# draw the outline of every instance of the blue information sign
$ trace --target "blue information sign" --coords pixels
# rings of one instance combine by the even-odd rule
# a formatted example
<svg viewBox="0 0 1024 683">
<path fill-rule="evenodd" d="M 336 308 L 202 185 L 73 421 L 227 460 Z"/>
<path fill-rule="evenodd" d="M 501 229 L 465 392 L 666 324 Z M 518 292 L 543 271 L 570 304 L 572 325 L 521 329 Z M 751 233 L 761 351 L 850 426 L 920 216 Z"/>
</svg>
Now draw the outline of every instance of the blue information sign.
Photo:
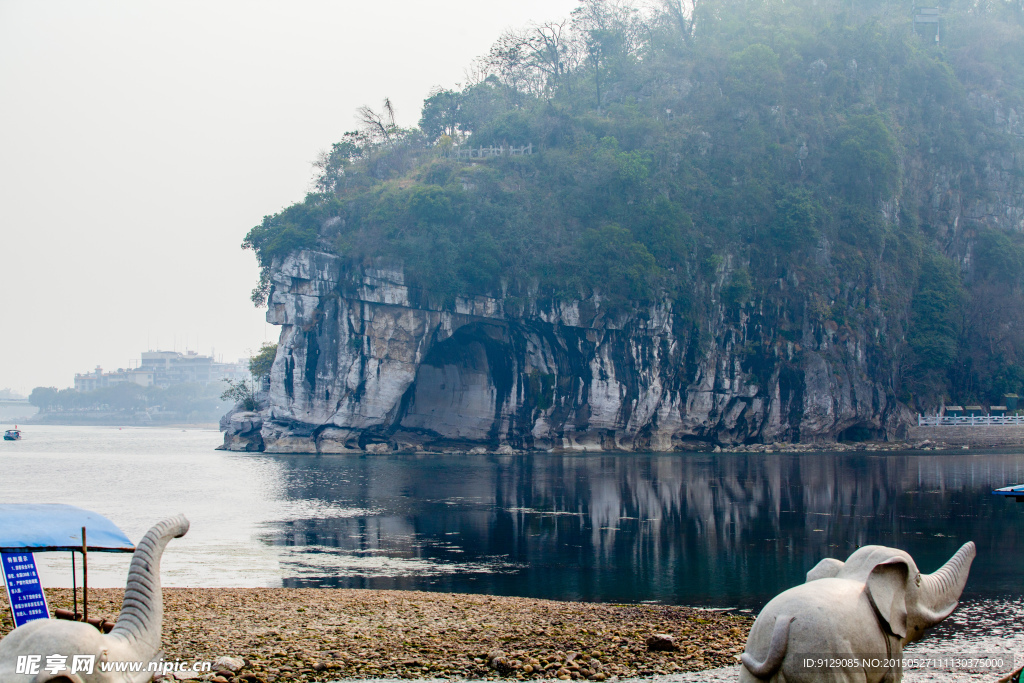
<svg viewBox="0 0 1024 683">
<path fill-rule="evenodd" d="M 16 628 L 32 620 L 48 618 L 49 614 L 41 583 L 39 579 L 33 554 L 29 553 L 0 553 L 0 562 L 3 568 L 3 574 Z"/>
</svg>

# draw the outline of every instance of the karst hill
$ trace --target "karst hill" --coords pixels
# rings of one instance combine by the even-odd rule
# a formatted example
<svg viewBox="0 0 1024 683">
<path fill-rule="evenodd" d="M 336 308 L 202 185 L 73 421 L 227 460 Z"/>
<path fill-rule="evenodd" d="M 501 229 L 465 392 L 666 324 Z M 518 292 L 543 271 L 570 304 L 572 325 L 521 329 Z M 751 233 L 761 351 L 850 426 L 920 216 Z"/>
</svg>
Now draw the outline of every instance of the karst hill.
<svg viewBox="0 0 1024 683">
<path fill-rule="evenodd" d="M 571 17 L 508 32 L 472 68 L 467 86 L 430 93 L 416 129 L 398 127 L 389 103 L 360 110 L 362 126 L 322 155 L 315 193 L 254 227 L 245 239 L 263 269 L 253 298 L 283 330 L 263 408 L 234 446 L 305 452 L 416 450 L 666 450 L 731 444 L 897 437 L 913 413 L 951 402 L 999 402 L 1004 393 L 1024 390 L 1024 234 L 1024 7 L 1019 0 L 920 8 L 909 3 L 710 0 L 643 10 L 601 0 L 584 0 Z"/>
</svg>

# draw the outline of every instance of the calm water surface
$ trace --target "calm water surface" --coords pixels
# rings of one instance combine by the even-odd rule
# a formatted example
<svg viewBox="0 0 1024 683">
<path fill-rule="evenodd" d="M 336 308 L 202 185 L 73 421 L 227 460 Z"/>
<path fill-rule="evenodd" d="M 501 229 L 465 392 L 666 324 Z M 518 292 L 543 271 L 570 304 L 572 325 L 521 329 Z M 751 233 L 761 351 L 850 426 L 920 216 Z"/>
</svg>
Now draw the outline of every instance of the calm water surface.
<svg viewBox="0 0 1024 683">
<path fill-rule="evenodd" d="M 25 430 L 25 440 L 0 445 L 0 502 L 65 502 L 102 512 L 137 541 L 152 522 L 181 511 L 193 521 L 189 535 L 170 544 L 162 566 L 165 586 L 224 586 L 363 587 L 475 592 L 566 599 L 633 602 L 642 601 L 757 609 L 778 592 L 803 580 L 805 572 L 824 556 L 844 558 L 861 544 L 884 544 L 909 550 L 923 571 L 933 571 L 969 539 L 979 548 L 965 593 L 964 618 L 942 627 L 966 637 L 982 615 L 1003 615 L 1000 624 L 1019 633 L 1024 576 L 1024 506 L 990 495 L 991 489 L 1024 481 L 1024 456 L 1016 452 L 861 454 L 744 454 L 457 456 L 283 456 L 217 452 L 220 434 L 211 430 L 34 426 Z M 122 586 L 126 575 L 127 556 L 90 556 L 90 585 Z M 45 584 L 70 585 L 70 559 L 41 554 Z"/>
</svg>

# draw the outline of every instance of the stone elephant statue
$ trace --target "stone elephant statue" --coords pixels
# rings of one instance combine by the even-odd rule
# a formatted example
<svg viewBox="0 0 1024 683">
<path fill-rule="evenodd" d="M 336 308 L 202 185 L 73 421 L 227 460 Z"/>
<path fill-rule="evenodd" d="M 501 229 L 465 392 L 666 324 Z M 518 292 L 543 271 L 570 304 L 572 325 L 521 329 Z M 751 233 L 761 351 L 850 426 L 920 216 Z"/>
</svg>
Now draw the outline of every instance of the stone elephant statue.
<svg viewBox="0 0 1024 683">
<path fill-rule="evenodd" d="M 926 629 L 948 617 L 957 606 L 976 552 L 974 542 L 967 542 L 934 574 L 922 575 L 910 555 L 901 550 L 879 546 L 865 546 L 852 553 L 845 563 L 833 558 L 824 559 L 807 574 L 807 582 L 779 594 L 764 607 L 752 626 L 741 662 L 740 681 L 770 680 L 779 682 L 822 681 L 873 683 L 877 682 L 896 683 L 902 679 L 902 670 L 883 660 L 902 657 L 903 646 L 920 638 Z M 878 661 L 863 663 L 865 657 Z"/>
<path fill-rule="evenodd" d="M 101 663 L 142 662 L 143 669 L 160 654 L 163 611 L 160 575 L 160 561 L 165 547 L 171 539 L 183 536 L 189 530 L 189 522 L 182 514 L 159 522 L 149 530 L 137 546 L 131 561 L 122 609 L 111 632 L 105 635 L 92 625 L 73 621 L 43 619 L 30 622 L 14 630 L 0 641 L 0 680 L 4 683 L 113 683 L 139 683 L 152 680 L 156 672 L 143 671 L 134 673 L 101 671 Z M 41 655 L 41 666 L 36 674 L 17 673 L 18 656 Z M 92 674 L 71 671 L 74 655 L 95 655 Z M 66 655 L 66 669 L 54 672 L 46 671 L 47 655 Z"/>
</svg>

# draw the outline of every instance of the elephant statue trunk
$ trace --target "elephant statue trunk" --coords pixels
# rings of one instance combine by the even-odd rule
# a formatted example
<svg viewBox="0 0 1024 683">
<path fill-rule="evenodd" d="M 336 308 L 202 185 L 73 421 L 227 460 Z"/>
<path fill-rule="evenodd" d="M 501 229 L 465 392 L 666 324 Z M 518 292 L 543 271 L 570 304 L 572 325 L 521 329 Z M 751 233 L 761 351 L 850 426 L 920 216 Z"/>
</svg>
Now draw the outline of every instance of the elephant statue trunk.
<svg viewBox="0 0 1024 683">
<path fill-rule="evenodd" d="M 132 558 L 121 611 L 110 634 L 111 638 L 124 640 L 127 644 L 152 648 L 154 652 L 160 650 L 163 610 L 160 571 L 160 562 L 164 550 L 171 539 L 183 536 L 189 530 L 189 522 L 182 514 L 160 522 L 148 531 L 137 547 Z"/>
<path fill-rule="evenodd" d="M 183 536 L 189 530 L 189 522 L 182 514 L 160 522 L 149 530 L 137 546 L 132 559 L 122 608 L 113 630 L 106 635 L 91 625 L 80 622 L 43 619 L 32 621 L 17 628 L 0 641 L 0 680 L 4 683 L 45 683 L 49 682 L 78 683 L 142 683 L 153 679 L 154 673 L 145 667 L 159 656 L 162 629 L 163 609 L 160 575 L 160 559 L 170 539 Z M 44 657 L 55 653 L 71 660 L 74 655 L 91 656 L 95 670 L 85 678 L 67 668 L 47 669 L 29 673 L 17 670 L 18 656 L 31 655 Z M 142 671 L 131 673 L 103 670 L 102 664 L 112 662 L 139 662 L 144 665 Z"/>
<path fill-rule="evenodd" d="M 937 624 L 949 616 L 956 607 L 960 596 L 966 583 L 970 566 L 976 554 L 975 543 L 969 542 L 960 548 L 954 556 L 932 574 L 922 576 L 922 592 L 924 596 L 924 603 L 921 607 L 923 620 L 930 622 L 929 626 Z"/>
</svg>

